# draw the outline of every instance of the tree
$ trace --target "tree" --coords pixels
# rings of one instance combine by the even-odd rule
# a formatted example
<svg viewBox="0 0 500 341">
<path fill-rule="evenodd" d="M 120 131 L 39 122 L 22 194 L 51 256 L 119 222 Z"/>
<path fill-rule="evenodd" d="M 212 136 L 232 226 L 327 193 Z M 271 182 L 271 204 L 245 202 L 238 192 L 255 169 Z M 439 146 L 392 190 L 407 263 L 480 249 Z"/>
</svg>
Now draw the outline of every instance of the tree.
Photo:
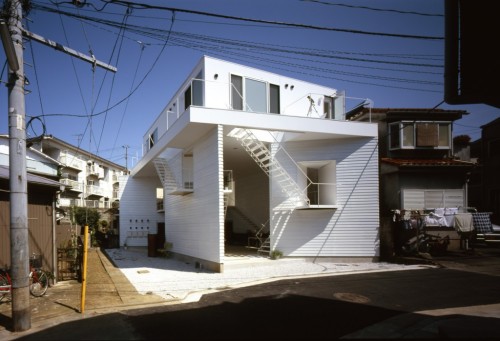
<svg viewBox="0 0 500 341">
<path fill-rule="evenodd" d="M 78 207 L 73 207 L 75 221 L 78 225 L 82 226 L 88 225 L 90 229 L 94 230 L 94 231 L 98 228 L 100 220 L 100 213 L 96 209 L 92 208 Z"/>
<path fill-rule="evenodd" d="M 458 135 L 453 138 L 453 143 L 458 146 L 465 146 L 469 145 L 471 138 L 469 135 Z"/>
</svg>

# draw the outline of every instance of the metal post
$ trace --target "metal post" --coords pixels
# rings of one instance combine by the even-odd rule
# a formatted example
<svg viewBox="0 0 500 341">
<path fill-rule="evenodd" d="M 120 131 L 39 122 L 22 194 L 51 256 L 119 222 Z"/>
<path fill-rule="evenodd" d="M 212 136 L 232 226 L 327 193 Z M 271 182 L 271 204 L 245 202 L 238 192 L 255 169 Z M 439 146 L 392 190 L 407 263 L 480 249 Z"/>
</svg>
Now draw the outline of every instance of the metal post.
<svg viewBox="0 0 500 341">
<path fill-rule="evenodd" d="M 8 25 L 11 35 L 19 67 L 17 72 L 9 72 L 9 80 L 8 89 L 9 93 L 8 104 L 9 126 L 9 161 L 10 183 L 10 239 L 12 290 L 12 327 L 14 331 L 24 331 L 31 328 L 31 314 L 29 298 L 29 242 L 27 211 L 27 186 L 26 153 L 25 110 L 23 53 L 21 27 L 22 9 L 20 1 L 12 0 L 8 18 Z"/>
<path fill-rule="evenodd" d="M 126 171 L 128 175 L 128 150 L 129 146 L 128 145 L 124 145 L 123 148 L 125 148 L 125 155 Z"/>
<path fill-rule="evenodd" d="M 81 299 L 81 302 L 80 313 L 84 314 L 85 310 L 86 288 L 87 267 L 88 247 L 88 225 L 85 225 L 84 228 L 83 254 L 82 275 Z"/>
</svg>

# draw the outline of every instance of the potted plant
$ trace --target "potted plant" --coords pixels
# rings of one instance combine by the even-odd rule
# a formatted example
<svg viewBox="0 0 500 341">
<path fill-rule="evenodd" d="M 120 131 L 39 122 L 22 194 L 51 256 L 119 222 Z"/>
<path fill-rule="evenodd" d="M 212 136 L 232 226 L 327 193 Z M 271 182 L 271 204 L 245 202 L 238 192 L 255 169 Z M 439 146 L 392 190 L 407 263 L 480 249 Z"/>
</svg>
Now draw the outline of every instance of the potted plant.
<svg viewBox="0 0 500 341">
<path fill-rule="evenodd" d="M 279 259 L 283 256 L 283 252 L 282 251 L 278 249 L 275 249 L 271 251 L 271 259 L 275 260 Z"/>
</svg>

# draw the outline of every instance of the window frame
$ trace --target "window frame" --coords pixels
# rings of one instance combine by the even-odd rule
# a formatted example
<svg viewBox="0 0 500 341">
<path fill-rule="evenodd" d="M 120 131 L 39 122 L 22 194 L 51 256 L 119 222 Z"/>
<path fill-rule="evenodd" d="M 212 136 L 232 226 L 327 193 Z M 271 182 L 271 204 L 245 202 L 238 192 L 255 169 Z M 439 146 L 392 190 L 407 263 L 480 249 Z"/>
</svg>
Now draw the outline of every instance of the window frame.
<svg viewBox="0 0 500 341">
<path fill-rule="evenodd" d="M 392 122 L 388 124 L 388 144 L 390 150 L 411 149 L 427 150 L 432 149 L 448 150 L 452 148 L 452 141 L 451 137 L 452 133 L 452 122 L 448 121 L 417 121 L 401 120 L 403 121 Z M 417 127 L 420 124 L 437 124 L 437 146 L 418 146 L 417 139 L 418 134 Z M 410 139 L 405 139 L 405 132 L 413 134 Z M 441 144 L 443 139 L 447 139 L 447 145 Z M 399 132 L 397 136 L 392 135 L 395 131 Z M 398 126 L 397 130 L 393 127 Z M 406 137 L 410 137 L 407 134 Z"/>
<path fill-rule="evenodd" d="M 262 113 L 277 114 L 281 114 L 281 89 L 280 85 L 256 78 L 243 76 L 238 74 L 230 73 L 230 101 L 232 110 L 236 110 L 248 112 Z M 248 80 L 265 84 L 265 104 L 266 108 L 264 112 L 258 111 L 252 111 L 248 110 L 247 99 L 247 80 Z M 233 78 L 241 80 L 240 88 L 234 88 Z M 240 97 L 237 92 L 241 91 L 241 98 L 235 101 L 233 96 L 237 95 Z M 273 95 L 275 93 L 277 95 L 275 99 Z M 238 107 L 234 106 L 238 103 Z"/>
</svg>

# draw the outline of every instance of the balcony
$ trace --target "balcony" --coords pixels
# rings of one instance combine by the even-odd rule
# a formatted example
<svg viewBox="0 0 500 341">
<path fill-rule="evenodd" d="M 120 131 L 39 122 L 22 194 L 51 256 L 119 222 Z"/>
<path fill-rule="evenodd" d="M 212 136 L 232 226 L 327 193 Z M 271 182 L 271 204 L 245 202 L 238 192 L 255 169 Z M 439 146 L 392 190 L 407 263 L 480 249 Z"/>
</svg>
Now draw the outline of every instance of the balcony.
<svg viewBox="0 0 500 341">
<path fill-rule="evenodd" d="M 191 79 L 176 95 L 160 114 L 143 137 L 143 156 L 162 138 L 182 115 L 186 112 L 189 107 L 224 110 L 231 110 L 246 113 L 310 118 L 311 119 L 345 121 L 344 107 L 341 111 L 335 101 L 345 101 L 345 96 L 331 97 L 330 95 L 307 92 L 297 93 L 294 101 L 290 103 L 279 103 L 284 97 L 280 99 L 279 86 L 276 86 L 279 92 L 260 92 L 257 98 L 251 93 L 242 93 L 240 89 L 236 89 L 234 84 L 200 79 Z M 277 104 L 268 107 L 264 104 L 270 101 Z"/>
<path fill-rule="evenodd" d="M 94 195 L 95 196 L 104 196 L 104 190 L 98 186 L 92 185 L 87 185 L 86 188 L 85 195 L 88 196 Z"/>
<path fill-rule="evenodd" d="M 78 170 L 81 171 L 84 169 L 84 162 L 76 157 L 76 156 L 64 154 L 61 154 L 58 160 L 61 163 L 67 167 L 73 168 Z"/>
<path fill-rule="evenodd" d="M 65 178 L 61 179 L 60 178 L 60 183 L 64 185 L 68 190 L 76 192 L 83 192 L 83 184 L 77 181 Z"/>
</svg>

